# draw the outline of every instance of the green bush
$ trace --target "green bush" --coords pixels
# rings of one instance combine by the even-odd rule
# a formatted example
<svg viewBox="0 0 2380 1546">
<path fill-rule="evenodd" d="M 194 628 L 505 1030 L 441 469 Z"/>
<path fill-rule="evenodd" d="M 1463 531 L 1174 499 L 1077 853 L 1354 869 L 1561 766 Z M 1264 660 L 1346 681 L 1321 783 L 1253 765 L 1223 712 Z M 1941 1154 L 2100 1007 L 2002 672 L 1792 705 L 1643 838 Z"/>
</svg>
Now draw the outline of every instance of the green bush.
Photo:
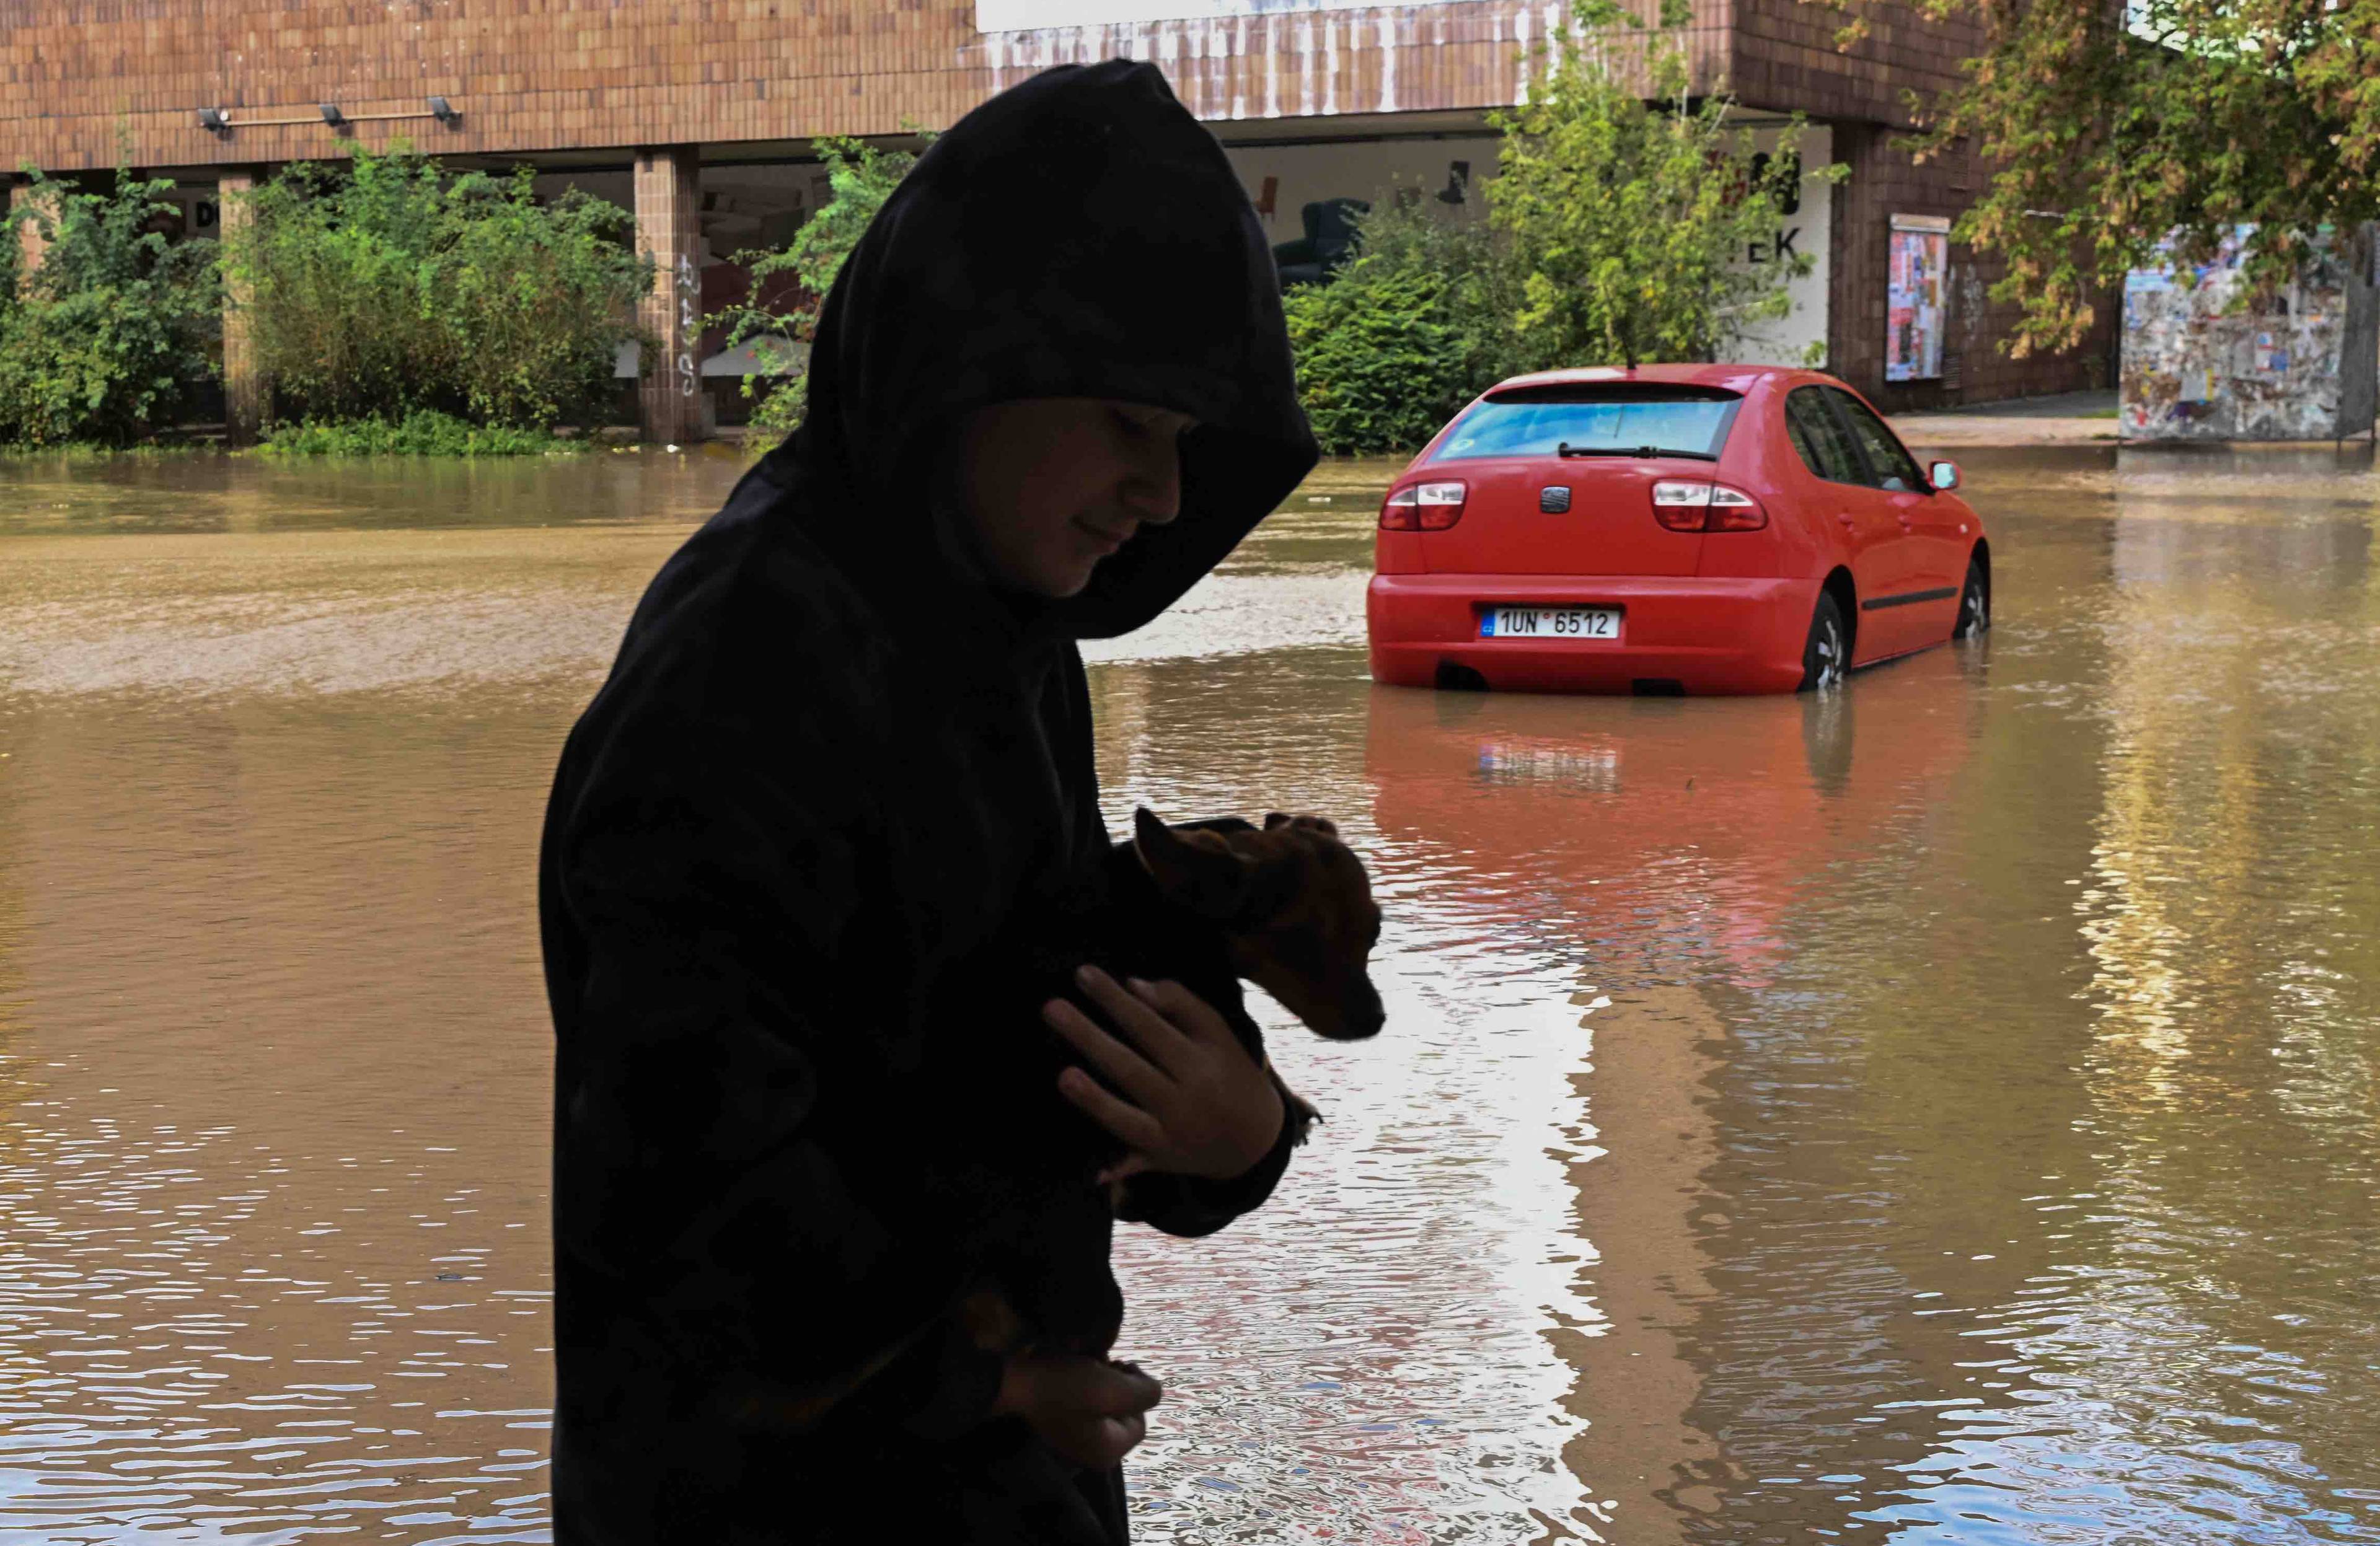
<svg viewBox="0 0 2380 1546">
<path fill-rule="evenodd" d="M 1499 176 L 1485 188 L 1491 217 L 1520 275 L 1520 305 L 1511 319 L 1521 352 L 1534 368 L 1710 360 L 1759 326 L 1790 314 L 1786 280 L 1810 272 L 1808 255 L 1755 267 L 1741 260 L 1749 244 L 1768 239 L 1801 174 L 1798 115 L 1764 159 L 1752 130 L 1731 124 L 1738 104 L 1723 91 L 1694 98 L 1678 26 L 1684 18 L 1679 0 L 1665 0 L 1662 30 L 1640 40 L 1628 35 L 1644 22 L 1612 0 L 1578 0 L 1569 18 L 1585 31 L 1550 59 L 1542 54 L 1524 105 L 1490 115 L 1502 135 Z M 1615 43 L 1642 47 L 1650 93 L 1609 56 Z"/>
<path fill-rule="evenodd" d="M 170 179 L 140 180 L 119 169 L 108 192 L 95 192 L 51 180 L 28 168 L 31 196 L 0 223 L 0 441 L 38 444 L 74 442 L 128 444 L 176 423 L 197 392 L 219 370 L 220 282 L 212 244 L 169 242 L 164 228 L 175 211 Z M 49 245 L 38 268 L 23 273 L 18 231 L 28 222 L 41 229 Z"/>
<path fill-rule="evenodd" d="M 402 149 L 384 157 L 359 151 L 351 168 L 294 163 L 250 196 L 247 220 L 227 221 L 227 268 L 277 410 L 298 419 L 403 421 L 424 410 L 519 429 L 600 418 L 613 397 L 617 346 L 638 336 L 633 309 L 651 281 L 651 265 L 630 249 L 631 215 L 576 189 L 541 202 L 526 166 L 504 177 L 476 172 L 450 177 L 426 158 Z"/>
<path fill-rule="evenodd" d="M 1441 223 L 1417 199 L 1400 196 L 1359 221 L 1359 253 L 1327 284 L 1299 286 L 1284 296 L 1284 308 L 1304 405 L 1320 445 L 1327 453 L 1361 454 L 1409 450 L 1425 443 L 1464 402 L 1511 370 L 1509 279 L 1486 230 Z"/>
<path fill-rule="evenodd" d="M 799 427 L 807 408 L 807 370 L 771 376 L 747 375 L 740 382 L 742 396 L 755 403 L 747 421 L 747 445 L 756 451 L 765 451 L 782 442 Z"/>
<path fill-rule="evenodd" d="M 564 439 L 544 430 L 471 423 L 434 410 L 416 410 L 393 422 L 377 417 L 347 421 L 282 423 L 270 429 L 258 449 L 272 456 L 354 456 L 384 454 L 485 457 L 565 453 L 582 451 L 590 443 L 586 438 Z"/>
<path fill-rule="evenodd" d="M 880 150 L 847 138 L 825 138 L 813 143 L 829 174 L 830 199 L 803 223 L 785 248 L 740 251 L 735 260 L 748 267 L 752 287 L 746 298 L 706 318 L 706 326 L 726 325 L 725 347 L 759 341 L 789 340 L 807 344 L 815 333 L 818 309 L 844 263 L 886 200 L 917 161 L 908 151 Z M 749 420 L 751 444 L 761 448 L 777 443 L 797 428 L 806 407 L 806 372 L 745 376 L 741 394 L 757 402 Z M 791 292 L 771 300 L 788 279 Z"/>
<path fill-rule="evenodd" d="M 1609 0 L 1583 0 L 1571 14 L 1580 31 L 1558 54 L 1540 54 L 1526 105 L 1493 115 L 1503 135 L 1498 176 L 1484 185 L 1487 223 L 1443 224 L 1416 190 L 1405 190 L 1358 223 L 1359 254 L 1329 283 L 1293 289 L 1283 299 L 1305 410 L 1324 450 L 1343 454 L 1402 451 L 1423 444 L 1468 398 L 1505 377 L 1530 369 L 1707 359 L 1791 308 L 1784 282 L 1809 270 L 1807 257 L 1755 267 L 1737 260 L 1748 243 L 1772 232 L 1799 170 L 1797 118 L 1762 158 L 1751 131 L 1730 127 L 1730 98 L 1689 99 L 1675 4 L 1664 6 L 1662 30 L 1641 41 L 1657 100 L 1646 103 L 1606 54 L 1643 24 Z"/>
</svg>

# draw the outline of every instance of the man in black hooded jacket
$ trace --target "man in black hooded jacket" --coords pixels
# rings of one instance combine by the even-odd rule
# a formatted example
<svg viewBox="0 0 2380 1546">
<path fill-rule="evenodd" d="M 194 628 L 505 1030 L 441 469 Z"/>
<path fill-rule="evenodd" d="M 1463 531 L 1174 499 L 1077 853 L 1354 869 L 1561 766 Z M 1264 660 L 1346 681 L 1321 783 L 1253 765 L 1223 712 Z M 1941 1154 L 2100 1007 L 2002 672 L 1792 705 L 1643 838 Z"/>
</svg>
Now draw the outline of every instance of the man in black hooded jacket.
<svg viewBox="0 0 2380 1546">
<path fill-rule="evenodd" d="M 1107 858 L 1078 641 L 1146 624 L 1221 560 L 1311 467 L 1268 247 L 1223 153 L 1146 64 L 1053 69 L 983 104 L 938 139 L 880 212 L 826 298 L 810 365 L 808 420 L 662 569 L 638 609 L 609 679 L 568 740 L 547 815 L 540 884 L 545 965 L 558 1035 L 554 1197 L 558 1396 L 553 1438 L 554 1528 L 561 1543 L 945 1540 L 1106 1546 L 1126 1539 L 1119 1455 L 1138 1438 L 1154 1383 L 1098 1361 L 983 1351 L 953 1309 L 971 1272 L 956 1166 L 997 1162 L 1002 1123 L 960 1070 L 998 1055 L 1014 1019 L 974 1012 L 967 989 L 1034 916 L 1086 893 Z M 1182 1236 L 1210 1232 L 1269 1195 L 1290 1148 L 1277 1086 L 1186 993 L 1087 983 L 1106 1024 L 1058 1010 L 1050 1022 L 1109 1073 L 1140 1057 L 1147 1097 L 1070 1073 L 1062 1092 L 1134 1148 L 1124 1213 Z"/>
</svg>

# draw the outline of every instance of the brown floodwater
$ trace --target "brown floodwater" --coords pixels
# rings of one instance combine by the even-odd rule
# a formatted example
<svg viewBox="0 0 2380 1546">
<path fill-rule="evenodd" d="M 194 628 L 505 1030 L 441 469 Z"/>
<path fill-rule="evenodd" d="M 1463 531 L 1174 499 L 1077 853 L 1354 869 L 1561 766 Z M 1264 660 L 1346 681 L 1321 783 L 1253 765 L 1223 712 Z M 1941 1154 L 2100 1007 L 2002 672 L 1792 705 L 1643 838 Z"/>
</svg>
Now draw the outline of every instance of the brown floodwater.
<svg viewBox="0 0 2380 1546">
<path fill-rule="evenodd" d="M 1127 1238 L 1128 1347 L 1171 1390 L 1132 1471 L 1139 1540 L 1157 1542 L 2289 1542 L 2380 1540 L 2380 666 L 2379 480 L 2368 453 L 2155 454 L 2082 449 L 1967 455 L 1973 497 L 1997 526 L 1997 633 L 1864 675 L 1827 701 L 1584 700 L 1377 690 L 1365 677 L 1360 601 L 1379 468 L 1343 469 L 1310 487 L 1169 619 L 1092 654 L 1110 814 L 1329 813 L 1371 859 L 1390 917 L 1378 970 L 1392 1015 L 1377 1042 L 1321 1045 L 1275 1018 L 1279 1062 L 1329 1117 L 1269 1209 L 1208 1242 Z M 646 575 L 738 475 L 734 456 L 629 453 L 525 465 L 273 466 L 249 460 L 0 461 L 0 1535 L 30 1540 L 541 1540 L 549 1348 L 546 1149 L 549 1045 L 533 935 L 533 847 L 550 767 Z"/>
</svg>

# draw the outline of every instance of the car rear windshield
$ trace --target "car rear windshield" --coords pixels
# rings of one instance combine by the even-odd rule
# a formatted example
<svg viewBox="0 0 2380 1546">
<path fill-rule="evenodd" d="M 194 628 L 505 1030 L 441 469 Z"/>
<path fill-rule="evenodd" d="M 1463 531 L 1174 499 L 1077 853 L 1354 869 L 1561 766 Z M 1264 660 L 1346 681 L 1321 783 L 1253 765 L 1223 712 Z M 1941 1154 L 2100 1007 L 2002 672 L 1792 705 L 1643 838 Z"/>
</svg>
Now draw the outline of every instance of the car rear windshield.
<svg viewBox="0 0 2380 1546">
<path fill-rule="evenodd" d="M 1482 401 L 1462 417 L 1431 460 L 1438 461 L 1572 453 L 1611 455 L 1680 453 L 1699 458 L 1718 456 L 1742 398 L 1726 390 L 1684 385 L 1614 383 L 1520 389 Z"/>
</svg>

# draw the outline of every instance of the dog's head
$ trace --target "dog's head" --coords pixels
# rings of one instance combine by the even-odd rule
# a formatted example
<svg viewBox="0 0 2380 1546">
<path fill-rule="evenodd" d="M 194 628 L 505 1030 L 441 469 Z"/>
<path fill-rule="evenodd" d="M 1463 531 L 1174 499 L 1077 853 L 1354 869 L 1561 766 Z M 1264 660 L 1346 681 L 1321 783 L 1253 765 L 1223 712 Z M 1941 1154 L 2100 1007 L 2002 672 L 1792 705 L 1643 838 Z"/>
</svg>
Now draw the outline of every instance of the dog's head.
<svg viewBox="0 0 2380 1546">
<path fill-rule="evenodd" d="M 1145 808 L 1135 811 L 1135 849 L 1161 894 L 1218 925 L 1229 942 L 1234 971 L 1263 987 L 1314 1032 L 1335 1040 L 1373 1036 L 1385 1021 L 1383 1003 L 1367 972 L 1368 954 L 1378 940 L 1382 914 L 1371 897 L 1366 871 L 1327 818 L 1270 814 L 1262 827 L 1172 828 Z"/>
</svg>

